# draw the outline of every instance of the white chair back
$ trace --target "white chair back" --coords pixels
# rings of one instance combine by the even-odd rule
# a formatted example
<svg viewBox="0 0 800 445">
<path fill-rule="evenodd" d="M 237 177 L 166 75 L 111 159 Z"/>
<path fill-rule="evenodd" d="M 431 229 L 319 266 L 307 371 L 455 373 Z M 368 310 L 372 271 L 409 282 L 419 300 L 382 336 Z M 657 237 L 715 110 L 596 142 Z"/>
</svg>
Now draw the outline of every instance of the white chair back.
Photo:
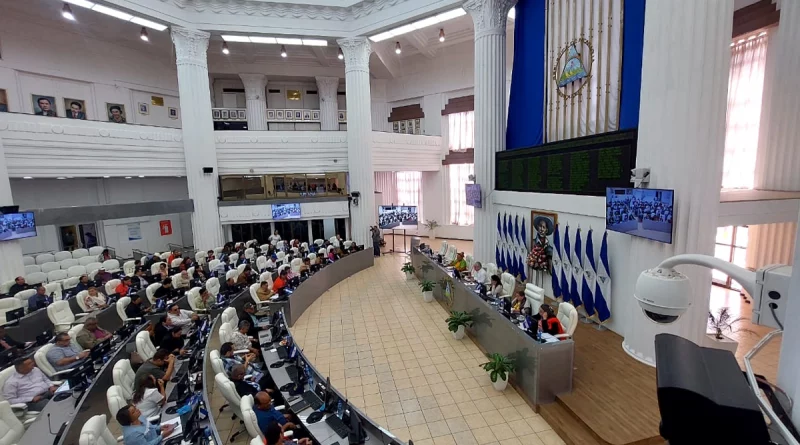
<svg viewBox="0 0 800 445">
<path fill-rule="evenodd" d="M 251 248 L 246 248 L 248 249 L 245 249 L 244 255 L 246 259 L 252 261 L 252 260 L 255 256 L 255 249 Z"/>
<path fill-rule="evenodd" d="M 227 280 L 232 278 L 235 281 L 238 277 L 239 273 L 238 269 L 232 269 L 228 271 L 227 272 L 225 277 L 226 279 Z"/>
<path fill-rule="evenodd" d="M 348 240 L 346 241 L 344 241 L 343 245 L 345 250 L 347 250 L 351 248 L 353 244 L 353 242 Z"/>
<path fill-rule="evenodd" d="M 23 256 L 23 263 L 25 266 L 32 265 L 36 265 L 35 260 L 33 257 L 29 256 Z"/>
<path fill-rule="evenodd" d="M 195 260 L 198 265 L 205 265 L 207 261 L 207 253 L 204 251 L 200 251 L 195 254 Z"/>
<path fill-rule="evenodd" d="M 291 261 L 290 265 L 292 272 L 298 274 L 302 265 L 302 259 L 299 258 L 295 258 Z"/>
<path fill-rule="evenodd" d="M 229 256 L 229 264 L 234 265 L 239 261 L 239 254 L 235 253 L 234 253 Z"/>
<path fill-rule="evenodd" d="M 315 239 L 314 242 L 314 244 L 320 247 L 324 244 L 324 240 L 322 239 Z"/>
<path fill-rule="evenodd" d="M 262 255 L 257 257 L 256 262 L 256 267 L 259 272 L 261 272 L 265 270 L 267 266 L 267 260 L 266 256 Z"/>
<path fill-rule="evenodd" d="M 79 292 L 78 293 L 75 297 L 78 305 L 84 313 L 85 312 L 89 312 L 89 308 L 86 304 L 85 299 L 88 294 L 88 290 L 84 290 Z"/>
<path fill-rule="evenodd" d="M 53 270 L 47 273 L 47 281 L 51 283 L 64 280 L 68 278 L 68 272 L 65 270 L 58 269 L 60 270 Z"/>
<path fill-rule="evenodd" d="M 57 372 L 54 368 L 49 362 L 46 357 L 46 356 L 49 351 L 55 345 L 52 343 L 47 343 L 38 349 L 34 354 L 34 360 L 38 368 L 49 377 L 51 377 Z"/>
<path fill-rule="evenodd" d="M 230 342 L 233 332 L 233 330 L 229 323 L 221 323 L 219 330 L 219 337 L 220 343 Z"/>
<path fill-rule="evenodd" d="M 79 445 L 117 445 L 117 441 L 113 434 L 109 429 L 106 422 L 106 415 L 97 415 L 90 418 L 82 427 L 79 439 Z"/>
<path fill-rule="evenodd" d="M 309 258 L 310 262 L 310 264 L 317 264 L 317 255 L 314 253 L 309 253 L 307 257 Z"/>
<path fill-rule="evenodd" d="M 158 274 L 161 266 L 161 264 L 167 264 L 164 262 L 156 262 L 158 263 L 154 263 L 151 267 L 151 274 L 154 275 Z"/>
<path fill-rule="evenodd" d="M 183 258 L 174 258 L 170 264 L 170 268 L 178 268 L 183 260 Z"/>
<path fill-rule="evenodd" d="M 115 293 L 116 293 L 116 288 L 121 282 L 121 280 L 117 279 L 112 279 L 105 283 L 105 291 L 106 295 L 111 295 Z"/>
<path fill-rule="evenodd" d="M 277 271 L 279 275 L 283 270 L 287 269 L 291 267 L 289 264 L 284 264 L 280 266 Z"/>
<path fill-rule="evenodd" d="M 15 372 L 13 366 L 9 366 L 4 369 L 0 370 L 0 388 L 4 387 L 6 382 L 11 376 Z M 0 391 L 0 402 L 6 401 L 2 391 Z"/>
<path fill-rule="evenodd" d="M 468 254 L 466 256 L 465 254 L 465 259 L 468 271 L 472 271 L 472 267 L 474 264 L 475 263 L 474 258 L 472 255 Z"/>
<path fill-rule="evenodd" d="M 116 416 L 118 411 L 128 404 L 125 397 L 123 388 L 117 385 L 113 385 L 108 388 L 107 393 L 107 400 L 109 411 L 112 417 Z"/>
<path fill-rule="evenodd" d="M 114 259 L 109 259 L 111 260 L 107 260 L 102 263 L 102 267 L 107 271 L 112 273 L 120 271 L 120 264 L 118 260 Z"/>
<path fill-rule="evenodd" d="M 21 291 L 16 294 L 14 298 L 20 300 L 23 306 L 27 308 L 28 300 L 28 299 L 36 293 L 36 289 L 29 289 L 27 290 Z"/>
<path fill-rule="evenodd" d="M 215 386 L 220 389 L 224 397 L 238 418 L 242 419 L 241 404 L 241 398 L 236 391 L 235 386 L 231 380 L 223 373 L 219 373 L 215 375 Z"/>
<path fill-rule="evenodd" d="M 60 268 L 63 270 L 67 270 L 71 267 L 79 265 L 79 261 L 76 259 L 68 258 L 70 259 L 66 259 L 59 261 Z"/>
<path fill-rule="evenodd" d="M 124 399 L 129 400 L 132 398 L 135 380 L 135 374 L 131 366 L 129 359 L 122 359 L 114 364 L 112 375 L 114 385 L 119 387 L 122 391 Z"/>
<path fill-rule="evenodd" d="M 209 261 L 209 271 L 212 272 L 213 272 L 220 267 L 221 261 L 217 259 L 216 259 Z"/>
<path fill-rule="evenodd" d="M 11 280 L 1 283 L 0 285 L 0 294 L 8 294 L 9 291 L 10 293 L 10 288 L 15 284 L 15 280 Z"/>
<path fill-rule="evenodd" d="M 259 283 L 255 283 L 249 286 L 249 292 L 251 297 L 256 303 L 260 302 L 260 299 L 258 298 L 257 291 L 260 286 L 260 281 Z"/>
<path fill-rule="evenodd" d="M 17 309 L 24 307 L 22 303 L 19 299 L 15 298 L 5 298 L 0 300 L 0 324 L 3 324 L 7 322 L 6 313 L 9 311 Z M 2 388 L 2 384 L 0 384 L 0 388 Z"/>
<path fill-rule="evenodd" d="M 82 257 L 78 258 L 79 264 L 85 266 L 96 262 L 96 257 L 87 255 Z"/>
<path fill-rule="evenodd" d="M 214 250 L 214 254 L 216 258 L 224 249 L 224 247 L 216 247 L 212 250 Z"/>
<path fill-rule="evenodd" d="M 70 308 L 68 302 L 64 300 L 55 301 L 47 306 L 46 310 L 49 319 L 54 326 L 56 332 L 63 332 L 67 331 L 75 320 L 75 317 Z"/>
<path fill-rule="evenodd" d="M 286 246 L 286 245 L 285 241 L 281 240 L 276 243 L 276 249 L 281 250 L 285 248 Z"/>
<path fill-rule="evenodd" d="M 497 274 L 498 270 L 496 264 L 492 263 L 488 263 L 484 265 L 484 269 L 486 270 L 487 274 L 487 279 L 486 283 L 490 283 L 491 277 L 492 276 Z"/>
<path fill-rule="evenodd" d="M 211 296 L 211 297 L 216 298 L 219 294 L 221 285 L 220 287 L 219 279 L 215 277 L 211 277 L 206 281 L 205 285 Z"/>
<path fill-rule="evenodd" d="M 63 298 L 63 294 L 61 282 L 56 281 L 51 283 L 45 284 L 46 294 L 49 295 L 53 295 L 54 300 L 60 300 Z"/>
<path fill-rule="evenodd" d="M 24 272 L 26 275 L 38 272 L 41 272 L 41 266 L 37 265 L 28 265 L 24 266 Z"/>
<path fill-rule="evenodd" d="M 16 444 L 21 439 L 25 432 L 25 428 L 23 424 L 13 411 L 8 401 L 0 401 L 0 431 L 4 432 L 0 438 L 0 445 L 9 445 Z"/>
<path fill-rule="evenodd" d="M 136 352 L 141 356 L 144 361 L 148 360 L 154 356 L 156 349 L 151 340 L 148 331 L 140 331 L 136 336 L 135 342 L 136 346 Z"/>
<path fill-rule="evenodd" d="M 213 348 L 209 353 L 210 358 L 213 371 L 215 375 L 221 373 L 226 376 L 226 373 L 224 367 L 224 363 L 220 356 L 219 351 Z"/>
<path fill-rule="evenodd" d="M 125 310 L 131 302 L 131 298 L 126 296 L 127 297 L 122 297 L 118 299 L 115 306 L 116 306 L 117 313 L 124 324 L 128 318 L 127 313 L 126 315 Z"/>
<path fill-rule="evenodd" d="M 503 296 L 513 296 L 515 286 L 516 282 L 514 276 L 506 272 L 501 275 L 501 283 L 503 287 Z"/>
<path fill-rule="evenodd" d="M 268 252 L 271 245 L 269 244 L 263 244 L 258 248 L 260 249 L 262 253 L 266 254 L 266 252 Z"/>
<path fill-rule="evenodd" d="M 56 262 L 48 262 L 41 265 L 41 271 L 44 273 L 48 273 L 52 271 L 61 269 L 60 264 Z"/>
<path fill-rule="evenodd" d="M 54 258 L 56 262 L 59 262 L 66 259 L 71 259 L 73 258 L 71 252 L 67 251 L 60 251 L 55 253 Z"/>
<path fill-rule="evenodd" d="M 72 258 L 77 259 L 79 259 L 85 257 L 89 255 L 89 251 L 86 249 L 76 249 L 72 251 Z"/>
<path fill-rule="evenodd" d="M 238 313 L 237 315 L 236 309 L 232 307 L 228 307 L 223 311 L 222 316 L 222 322 L 231 326 L 232 327 L 237 327 L 239 322 Z"/>
<path fill-rule="evenodd" d="M 83 330 L 84 324 L 80 323 L 82 324 L 77 324 L 68 330 L 68 334 L 71 339 L 71 345 L 75 348 L 80 350 L 84 349 L 80 345 L 77 340 L 77 336 L 79 332 Z"/>
<path fill-rule="evenodd" d="M 71 289 L 74 289 L 79 283 L 79 277 L 69 277 L 62 282 L 62 287 L 65 292 Z"/>
<path fill-rule="evenodd" d="M 69 268 L 67 271 L 69 277 L 75 277 L 79 278 L 82 275 L 87 274 L 87 271 L 85 266 L 80 265 L 76 265 Z"/>
<path fill-rule="evenodd" d="M 35 256 L 36 264 L 41 265 L 42 265 L 49 262 L 54 262 L 56 257 L 52 254 L 46 253 Z"/>
<path fill-rule="evenodd" d="M 281 251 L 278 251 L 276 255 L 277 258 L 276 261 L 277 264 L 282 264 L 285 260 L 286 256 L 285 252 Z"/>
<path fill-rule="evenodd" d="M 242 273 L 247 266 L 247 264 L 241 264 L 236 267 L 237 272 L 237 277 Z"/>
<path fill-rule="evenodd" d="M 272 282 L 273 284 L 272 277 L 272 272 L 265 272 L 260 275 L 259 279 L 259 283 L 265 281 L 269 283 L 270 289 L 272 286 Z"/>
<path fill-rule="evenodd" d="M 253 407 L 254 400 L 252 395 L 247 395 L 242 398 L 240 407 L 242 415 L 241 419 L 245 426 L 247 431 L 251 438 L 264 438 L 258 424 L 258 420 Z"/>
<path fill-rule="evenodd" d="M 195 269 L 196 266 L 193 266 L 189 268 L 188 267 L 187 272 L 191 280 L 194 277 Z"/>
<path fill-rule="evenodd" d="M 447 241 L 442 241 L 441 246 L 439 250 L 438 254 L 443 256 L 447 253 L 448 249 L 448 245 Z"/>
<path fill-rule="evenodd" d="M 299 255 L 300 253 L 300 249 L 296 247 L 291 247 L 291 249 L 290 249 L 292 253 L 295 257 Z"/>
<path fill-rule="evenodd" d="M 85 266 L 88 274 L 89 273 L 90 273 L 98 271 L 101 267 L 103 267 L 102 263 L 98 262 L 91 262 Z"/>
<path fill-rule="evenodd" d="M 145 293 L 147 298 L 151 305 L 155 305 L 156 301 L 155 292 L 161 287 L 161 283 L 156 282 L 158 283 L 153 283 L 147 286 Z"/>
<path fill-rule="evenodd" d="M 187 301 L 192 311 L 196 312 L 199 310 L 196 304 L 196 299 L 201 289 L 200 287 L 194 287 L 187 291 Z"/>
<path fill-rule="evenodd" d="M 88 255 L 96 256 L 101 254 L 105 248 L 106 247 L 100 246 L 96 246 L 89 248 L 88 252 L 90 254 Z"/>
<path fill-rule="evenodd" d="M 444 261 L 448 264 L 455 260 L 457 253 L 457 249 L 455 245 L 448 245 L 448 250 L 444 258 Z"/>
<path fill-rule="evenodd" d="M 134 275 L 135 271 L 135 261 L 126 261 L 123 265 L 123 272 L 126 276 L 130 276 Z"/>
<path fill-rule="evenodd" d="M 575 307 L 571 303 L 561 302 L 558 307 L 558 312 L 557 316 L 564 330 L 565 334 L 562 334 L 563 337 L 569 338 L 573 336 L 577 327 L 578 319 L 578 313 Z"/>
</svg>

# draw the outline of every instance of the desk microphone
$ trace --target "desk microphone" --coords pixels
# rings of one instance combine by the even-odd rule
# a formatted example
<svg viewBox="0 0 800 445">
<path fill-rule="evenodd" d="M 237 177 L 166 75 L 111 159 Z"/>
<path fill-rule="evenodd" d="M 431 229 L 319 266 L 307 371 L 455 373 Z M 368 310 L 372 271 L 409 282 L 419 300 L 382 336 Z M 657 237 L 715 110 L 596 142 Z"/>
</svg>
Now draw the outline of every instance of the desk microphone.
<svg viewBox="0 0 800 445">
<path fill-rule="evenodd" d="M 63 422 L 60 428 L 55 432 L 52 431 L 51 418 L 51 413 L 47 413 L 48 423 L 48 427 L 50 434 L 56 435 L 57 434 L 61 432 L 61 431 L 67 423 L 68 422 Z"/>
</svg>

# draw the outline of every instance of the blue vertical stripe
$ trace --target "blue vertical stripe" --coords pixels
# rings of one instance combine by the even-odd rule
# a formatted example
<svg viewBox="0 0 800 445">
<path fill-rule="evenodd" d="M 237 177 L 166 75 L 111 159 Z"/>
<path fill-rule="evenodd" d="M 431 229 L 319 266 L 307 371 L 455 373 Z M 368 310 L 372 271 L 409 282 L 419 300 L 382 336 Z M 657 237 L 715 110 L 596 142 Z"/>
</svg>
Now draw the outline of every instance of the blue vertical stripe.
<svg viewBox="0 0 800 445">
<path fill-rule="evenodd" d="M 637 128 L 639 123 L 639 116 L 641 88 L 645 10 L 646 0 L 625 0 L 623 8 L 624 15 L 623 34 L 623 44 L 621 80 L 619 130 L 627 130 Z"/>
<path fill-rule="evenodd" d="M 546 58 L 546 0 L 520 0 L 516 5 L 514 29 L 514 56 L 506 140 L 507 150 L 541 145 L 544 140 L 544 112 L 546 104 L 545 96 Z"/>
</svg>

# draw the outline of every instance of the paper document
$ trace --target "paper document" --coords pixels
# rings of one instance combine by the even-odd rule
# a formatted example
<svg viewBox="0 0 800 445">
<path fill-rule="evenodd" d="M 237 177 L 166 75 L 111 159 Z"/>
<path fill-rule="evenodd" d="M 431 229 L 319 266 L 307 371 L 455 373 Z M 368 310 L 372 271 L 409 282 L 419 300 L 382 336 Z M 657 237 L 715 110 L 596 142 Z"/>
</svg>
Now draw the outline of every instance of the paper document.
<svg viewBox="0 0 800 445">
<path fill-rule="evenodd" d="M 182 426 L 180 420 L 180 416 L 170 420 L 162 423 L 160 426 L 172 425 L 176 426 L 172 433 L 168 436 L 163 438 L 162 441 L 165 441 L 173 437 L 178 436 L 182 434 Z"/>
</svg>

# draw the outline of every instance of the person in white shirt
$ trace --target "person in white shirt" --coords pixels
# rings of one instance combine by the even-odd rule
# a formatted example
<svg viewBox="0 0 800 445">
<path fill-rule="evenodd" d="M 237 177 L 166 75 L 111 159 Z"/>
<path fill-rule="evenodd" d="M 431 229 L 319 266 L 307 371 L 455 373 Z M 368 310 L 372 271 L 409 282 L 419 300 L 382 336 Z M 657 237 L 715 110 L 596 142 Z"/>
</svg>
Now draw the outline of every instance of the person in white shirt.
<svg viewBox="0 0 800 445">
<path fill-rule="evenodd" d="M 482 268 L 482 264 L 479 262 L 474 262 L 472 276 L 476 283 L 481 283 L 481 284 L 485 283 L 487 278 L 487 274 L 486 270 Z"/>
<path fill-rule="evenodd" d="M 489 285 L 489 291 L 494 298 L 499 298 L 503 293 L 503 288 L 501 280 L 498 275 L 491 275 L 491 281 Z"/>
<path fill-rule="evenodd" d="M 142 413 L 144 417 L 150 417 L 160 413 L 162 407 L 165 401 L 165 384 L 162 380 L 158 380 L 151 374 L 147 374 L 141 381 L 137 389 L 134 393 L 132 398 L 132 402 Z"/>
<path fill-rule="evenodd" d="M 168 315 L 173 326 L 181 327 L 184 332 L 188 330 L 191 324 L 199 319 L 198 315 L 191 311 L 187 310 L 180 309 L 177 304 L 174 304 L 169 308 Z"/>
<path fill-rule="evenodd" d="M 281 236 L 279 234 L 277 230 L 276 230 L 273 235 L 270 235 L 268 239 L 271 244 L 273 241 L 277 243 L 277 242 L 281 240 Z"/>
<path fill-rule="evenodd" d="M 58 387 L 51 381 L 46 376 L 41 370 L 36 367 L 33 359 L 29 357 L 18 360 L 14 365 L 15 370 L 7 380 L 2 389 L 3 396 L 10 404 L 25 403 L 30 411 L 41 411 L 47 404 L 52 397 Z"/>
<path fill-rule="evenodd" d="M 276 255 L 273 255 L 267 258 L 266 266 L 264 266 L 268 269 L 274 269 L 278 266 L 277 265 L 276 261 L 277 257 Z"/>
<path fill-rule="evenodd" d="M 105 296 L 97 291 L 97 287 L 91 286 L 87 289 L 87 294 L 84 299 L 87 310 L 92 311 L 101 309 L 107 307 L 107 301 Z"/>
<path fill-rule="evenodd" d="M 240 320 L 238 326 L 238 331 L 232 333 L 231 338 L 230 338 L 235 350 L 248 350 L 252 353 L 258 355 L 259 350 L 253 347 L 253 344 L 247 334 L 251 325 L 249 321 L 245 320 Z"/>
</svg>

